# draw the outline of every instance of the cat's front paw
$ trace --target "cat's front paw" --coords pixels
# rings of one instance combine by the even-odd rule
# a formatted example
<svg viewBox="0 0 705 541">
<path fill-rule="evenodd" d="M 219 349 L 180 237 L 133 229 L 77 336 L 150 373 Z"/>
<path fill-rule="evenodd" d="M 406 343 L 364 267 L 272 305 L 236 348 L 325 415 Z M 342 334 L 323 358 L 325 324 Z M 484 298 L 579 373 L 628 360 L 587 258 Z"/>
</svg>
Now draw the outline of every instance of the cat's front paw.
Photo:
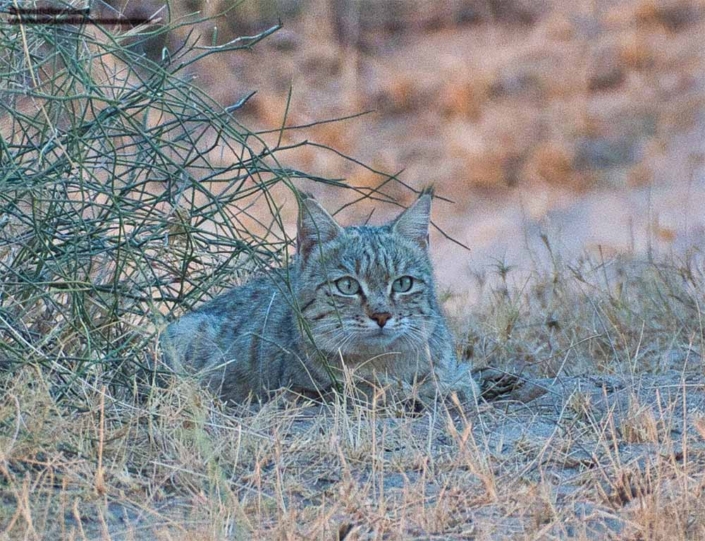
<svg viewBox="0 0 705 541">
<path fill-rule="evenodd" d="M 480 387 L 474 379 L 471 373 L 469 364 L 462 362 L 458 364 L 453 372 L 449 374 L 445 374 L 446 395 L 456 394 L 461 403 L 471 402 L 475 405 L 480 397 Z"/>
<path fill-rule="evenodd" d="M 480 388 L 473 378 L 468 365 L 464 363 L 455 368 L 457 369 L 451 373 L 441 373 L 435 377 L 429 377 L 419 385 L 413 387 L 413 398 L 417 398 L 423 403 L 428 404 L 439 399 L 449 399 L 454 393 L 461 403 L 471 403 L 476 404 L 480 396 Z"/>
</svg>

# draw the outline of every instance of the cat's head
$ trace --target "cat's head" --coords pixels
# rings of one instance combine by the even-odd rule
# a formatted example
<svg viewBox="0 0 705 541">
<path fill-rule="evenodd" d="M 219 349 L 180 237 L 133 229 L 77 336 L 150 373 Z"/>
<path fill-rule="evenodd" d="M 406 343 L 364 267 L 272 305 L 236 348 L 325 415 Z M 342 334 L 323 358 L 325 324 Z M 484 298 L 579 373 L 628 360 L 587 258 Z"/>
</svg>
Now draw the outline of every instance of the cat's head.
<svg viewBox="0 0 705 541">
<path fill-rule="evenodd" d="M 302 316 L 308 324 L 317 347 L 323 351 L 348 355 L 372 356 L 388 353 L 415 351 L 421 353 L 426 347 L 439 318 L 431 263 L 428 251 L 428 237 L 432 192 L 426 189 L 413 205 L 384 226 L 341 227 L 325 209 L 312 198 L 305 198 L 300 205 L 297 240 L 298 254 L 298 274 L 297 293 Z"/>
</svg>

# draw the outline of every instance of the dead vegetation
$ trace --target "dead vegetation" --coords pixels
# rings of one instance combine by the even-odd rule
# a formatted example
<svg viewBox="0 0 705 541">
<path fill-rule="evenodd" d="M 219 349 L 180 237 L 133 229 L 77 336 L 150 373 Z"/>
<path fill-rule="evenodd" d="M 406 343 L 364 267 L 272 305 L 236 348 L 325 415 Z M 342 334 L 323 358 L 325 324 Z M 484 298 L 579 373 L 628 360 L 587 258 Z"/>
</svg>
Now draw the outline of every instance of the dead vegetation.
<svg viewBox="0 0 705 541">
<path fill-rule="evenodd" d="M 554 268 L 513 283 L 513 270 L 486 291 L 485 302 L 472 308 L 472 324 L 458 322 L 458 330 L 469 338 L 463 350 L 479 366 L 485 364 L 512 375 L 513 383 L 478 406 L 444 404 L 422 412 L 389 414 L 339 396 L 321 404 L 283 396 L 263 406 L 236 408 L 224 406 L 194 383 L 176 378 L 128 400 L 84 377 L 74 382 L 83 406 L 53 397 L 54 376 L 33 363 L 19 368 L 4 380 L 0 405 L 3 494 L 0 522 L 9 538 L 141 538 L 148 535 L 166 539 L 206 538 L 349 539 L 395 538 L 492 539 L 690 539 L 705 536 L 705 430 L 705 377 L 702 370 L 703 335 L 697 306 L 702 302 L 702 278 L 693 261 L 606 261 Z M 491 389 L 493 378 L 484 378 L 485 390 Z"/>
</svg>

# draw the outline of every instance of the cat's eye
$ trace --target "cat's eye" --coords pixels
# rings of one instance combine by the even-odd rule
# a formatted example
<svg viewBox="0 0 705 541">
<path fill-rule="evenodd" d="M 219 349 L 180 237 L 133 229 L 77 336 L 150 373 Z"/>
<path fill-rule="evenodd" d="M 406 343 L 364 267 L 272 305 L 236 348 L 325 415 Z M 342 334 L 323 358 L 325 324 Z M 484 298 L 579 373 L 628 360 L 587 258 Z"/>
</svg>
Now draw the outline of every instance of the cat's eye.
<svg viewBox="0 0 705 541">
<path fill-rule="evenodd" d="M 409 276 L 402 276 L 394 281 L 392 284 L 392 291 L 397 293 L 401 293 L 408 292 L 411 288 L 413 284 L 413 278 Z"/>
<path fill-rule="evenodd" d="M 344 277 L 339 279 L 335 283 L 337 288 L 342 294 L 347 295 L 353 295 L 357 294 L 360 290 L 360 285 L 355 279 L 348 277 Z"/>
</svg>

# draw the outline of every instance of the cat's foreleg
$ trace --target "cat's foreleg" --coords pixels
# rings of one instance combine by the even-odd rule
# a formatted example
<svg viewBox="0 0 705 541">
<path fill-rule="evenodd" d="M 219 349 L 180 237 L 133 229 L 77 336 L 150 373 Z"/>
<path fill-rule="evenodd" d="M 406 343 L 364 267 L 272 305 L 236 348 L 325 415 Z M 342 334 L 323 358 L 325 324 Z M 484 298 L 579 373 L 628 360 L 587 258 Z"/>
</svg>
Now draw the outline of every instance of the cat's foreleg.
<svg viewBox="0 0 705 541">
<path fill-rule="evenodd" d="M 426 403 L 439 399 L 446 399 L 454 392 L 462 403 L 468 402 L 477 403 L 480 396 L 480 389 L 471 374 L 469 364 L 453 360 L 446 365 L 436 366 L 433 371 L 417 385 L 415 390 L 412 385 L 411 392 L 416 395 L 422 402 Z"/>
</svg>

